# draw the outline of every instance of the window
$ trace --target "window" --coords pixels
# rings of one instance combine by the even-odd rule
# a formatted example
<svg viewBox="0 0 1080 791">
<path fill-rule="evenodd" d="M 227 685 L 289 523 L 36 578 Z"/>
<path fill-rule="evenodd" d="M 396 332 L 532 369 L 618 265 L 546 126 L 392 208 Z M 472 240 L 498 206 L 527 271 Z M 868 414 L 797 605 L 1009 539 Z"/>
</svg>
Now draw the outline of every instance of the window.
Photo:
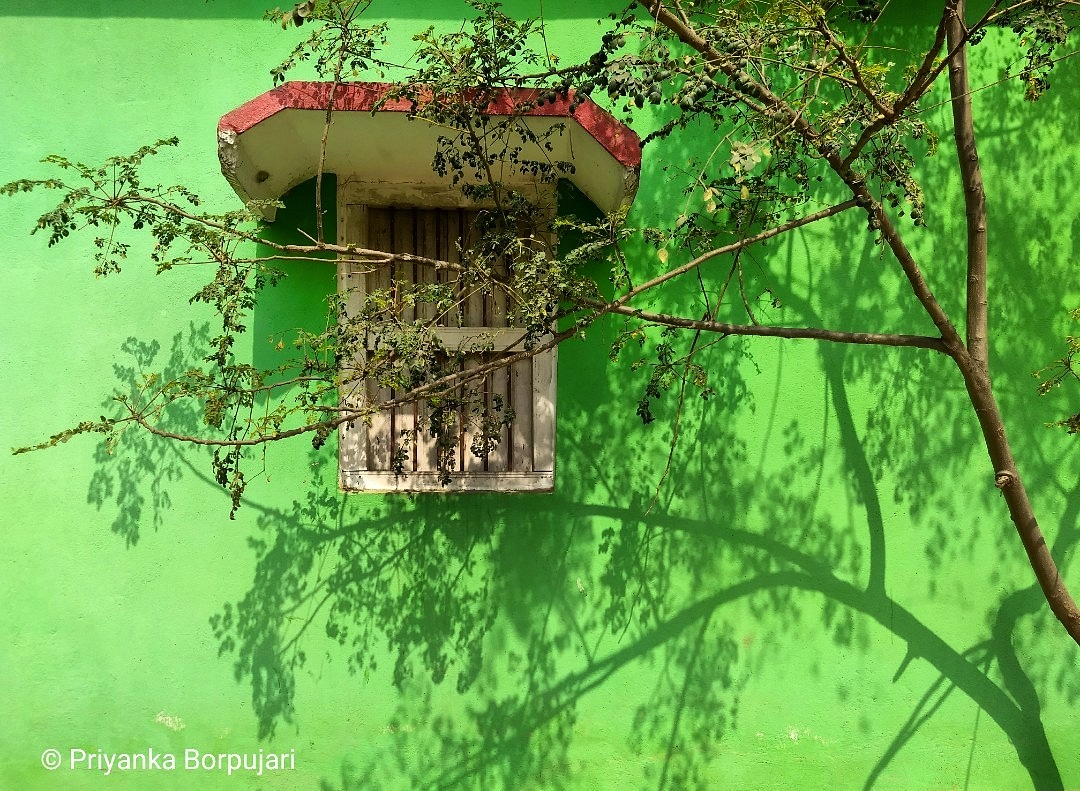
<svg viewBox="0 0 1080 791">
<path fill-rule="evenodd" d="M 366 424 L 362 419 L 341 426 L 339 436 L 340 484 L 346 490 L 385 491 L 483 490 L 551 491 L 554 479 L 556 352 L 553 348 L 516 361 L 460 386 L 471 404 L 449 415 L 427 399 L 377 411 Z M 348 244 L 458 263 L 477 235 L 476 220 L 485 207 L 468 204 L 458 192 L 423 190 L 402 185 L 377 189 L 347 180 L 338 188 L 339 228 Z M 438 271 L 423 263 L 401 262 L 379 267 L 353 263 L 343 258 L 338 265 L 338 289 L 346 295 L 349 315 L 360 309 L 366 294 L 395 288 L 395 284 L 452 283 L 458 297 L 453 311 L 436 317 L 434 306 L 422 303 L 402 311 L 401 319 L 433 325 L 450 364 L 465 372 L 523 351 L 524 331 L 507 325 L 509 306 L 505 292 L 483 293 L 456 285 L 456 272 Z M 367 381 L 344 384 L 342 402 L 352 408 L 384 403 L 400 394 Z M 510 276 L 504 261 L 501 276 Z"/>
<path fill-rule="evenodd" d="M 219 119 L 217 138 L 222 173 L 243 202 L 253 203 L 269 222 L 275 218 L 275 200 L 319 172 L 339 175 L 339 239 L 370 247 L 381 246 L 378 235 L 403 251 L 426 252 L 441 249 L 440 257 L 453 259 L 457 249 L 451 237 L 468 246 L 469 212 L 485 207 L 467 204 L 446 178 L 433 172 L 432 163 L 445 131 L 439 124 L 414 123 L 412 102 L 388 96 L 393 86 L 382 83 L 287 82 L 244 103 Z M 482 389 L 487 409 L 513 409 L 514 419 L 486 454 L 470 453 L 476 435 L 465 425 L 455 446 L 444 431 L 435 438 L 420 429 L 430 425 L 430 407 L 422 403 L 371 416 L 370 426 L 358 421 L 340 430 L 340 482 L 348 490 L 442 490 L 435 452 L 455 453 L 451 489 L 550 490 L 553 486 L 555 406 L 555 353 L 551 350 L 470 385 Z M 483 115 L 496 119 L 510 117 L 545 141 L 543 151 L 524 146 L 519 163 L 538 159 L 574 164 L 567 177 L 602 213 L 627 210 L 637 189 L 642 154 L 638 136 L 587 98 L 564 95 L 539 103 L 536 89 L 520 88 L 496 91 Z M 449 357 L 486 337 L 490 350 L 463 355 L 462 367 L 477 366 L 520 349 L 520 332 L 499 322 L 505 308 L 496 302 L 470 308 L 438 328 Z M 386 288 L 393 279 L 428 277 L 426 270 L 376 274 L 339 262 L 339 289 L 362 302 L 364 290 Z M 360 381 L 344 386 L 341 398 L 352 408 L 393 396 L 391 392 L 368 392 Z M 524 168 L 510 169 L 499 180 L 524 180 Z M 399 440 L 415 431 L 409 449 Z M 333 111 L 333 123 L 327 126 L 327 108 Z"/>
</svg>

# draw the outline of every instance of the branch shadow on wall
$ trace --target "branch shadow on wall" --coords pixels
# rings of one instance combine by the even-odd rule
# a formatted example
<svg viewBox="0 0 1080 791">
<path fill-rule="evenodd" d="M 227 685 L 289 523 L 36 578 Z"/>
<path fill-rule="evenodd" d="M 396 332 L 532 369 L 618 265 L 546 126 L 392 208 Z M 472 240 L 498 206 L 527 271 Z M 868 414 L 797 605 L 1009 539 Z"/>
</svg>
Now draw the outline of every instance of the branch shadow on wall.
<svg viewBox="0 0 1080 791">
<path fill-rule="evenodd" d="M 601 727 L 590 699 L 627 686 L 637 691 L 632 703 L 619 696 L 618 736 L 640 763 L 642 788 L 706 788 L 722 769 L 722 739 L 739 724 L 740 702 L 754 694 L 753 669 L 770 663 L 771 647 L 810 632 L 826 633 L 838 651 L 868 651 L 875 632 L 887 633 L 908 647 L 895 679 L 913 662 L 927 662 L 938 675 L 863 781 L 869 789 L 953 690 L 962 691 L 1010 737 L 1037 790 L 1063 785 L 1040 719 L 1040 694 L 1077 698 L 1073 652 L 1053 654 L 1040 594 L 1031 587 L 1004 596 L 983 640 L 959 650 L 886 591 L 881 484 L 873 472 L 885 463 L 915 488 L 931 457 L 945 480 L 970 462 L 970 429 L 934 430 L 955 423 L 943 400 L 936 373 L 903 349 L 872 366 L 864 351 L 828 347 L 817 351 L 826 387 L 819 395 L 820 435 L 801 422 L 773 426 L 730 359 L 746 350 L 717 349 L 709 367 L 730 379 L 713 401 L 687 407 L 673 476 L 647 516 L 658 474 L 655 464 L 627 460 L 663 458 L 665 437 L 631 424 L 635 398 L 620 371 L 562 388 L 559 489 L 551 496 L 346 497 L 337 491 L 333 454 L 312 455 L 315 483 L 287 508 L 263 505 L 255 489 L 243 505 L 261 534 L 251 542 L 257 566 L 249 593 L 214 616 L 212 627 L 239 680 L 250 685 L 260 733 L 268 738 L 303 712 L 296 681 L 314 651 L 348 663 L 360 686 L 366 676 L 391 683 L 399 710 L 387 728 L 389 748 L 323 782 L 323 788 L 570 788 L 585 768 L 574 740 Z M 118 506 L 114 530 L 133 546 L 147 524 L 159 525 L 169 506 L 169 486 L 185 472 L 214 483 L 172 446 L 133 434 L 123 455 L 102 456 L 89 493 L 93 502 Z M 957 515 L 953 499 L 905 505 L 941 554 L 926 553 L 935 578 L 943 561 L 962 563 L 985 536 Z M 822 470 L 842 471 L 863 518 L 843 521 L 822 501 Z M 890 394 L 887 413 L 872 414 L 861 437 L 847 392 L 867 382 Z M 563 347 L 564 370 L 602 371 L 607 362 L 602 342 Z M 117 379 L 133 385 L 160 350 L 132 339 L 124 347 L 133 365 L 117 367 Z M 195 327 L 175 339 L 165 370 L 185 370 L 207 329 Z M 924 417 L 923 452 L 895 444 L 896 421 L 915 413 Z M 769 425 L 759 448 L 739 429 L 752 419 Z M 1075 527 L 1058 532 L 1054 552 L 1065 552 L 1077 539 Z M 1076 525 L 1077 492 L 1061 491 L 1070 504 L 1061 524 Z M 1052 472 L 1057 459 L 1036 458 L 1033 473 Z M 755 463 L 768 456 L 767 476 Z M 177 416 L 195 426 L 197 414 Z"/>
<path fill-rule="evenodd" d="M 961 496 L 942 482 L 970 483 L 982 446 L 959 383 L 947 362 L 921 350 L 818 348 L 811 352 L 761 354 L 764 345 L 728 340 L 705 353 L 702 363 L 723 376 L 716 398 L 685 405 L 672 475 L 651 507 L 667 440 L 660 430 L 633 425 L 637 392 L 625 370 L 610 368 L 603 336 L 611 327 L 561 349 L 561 371 L 590 371 L 589 382 L 562 381 L 559 406 L 559 475 L 554 495 L 344 496 L 337 490 L 332 451 L 312 455 L 313 483 L 288 506 L 270 505 L 252 488 L 241 512 L 254 515 L 256 571 L 248 594 L 212 617 L 212 628 L 239 681 L 249 684 L 261 736 L 270 738 L 304 714 L 297 683 L 315 654 L 345 662 L 360 684 L 386 684 L 398 706 L 377 756 L 343 764 L 341 777 L 323 779 L 322 791 L 368 788 L 570 788 L 592 769 L 583 762 L 581 740 L 620 741 L 640 769 L 639 786 L 656 789 L 709 788 L 723 772 L 723 738 L 742 727 L 740 709 L 748 698 L 769 693 L 754 682 L 754 672 L 776 661 L 778 646 L 817 634 L 836 650 L 878 657 L 885 637 L 906 648 L 898 666 L 879 670 L 882 680 L 898 682 L 917 664 L 933 668 L 933 681 L 911 703 L 906 719 L 856 783 L 871 789 L 956 690 L 1007 734 L 1035 789 L 1059 789 L 1064 785 L 1042 722 L 1042 701 L 1053 694 L 1073 704 L 1080 698 L 1075 647 L 1061 645 L 1037 587 L 1016 582 L 1015 539 L 992 485 Z M 998 562 L 972 590 L 1004 589 L 998 601 L 984 601 L 982 637 L 960 648 L 905 600 L 911 592 L 891 593 L 887 515 L 898 510 L 916 531 L 928 571 L 917 583 L 929 599 L 949 604 L 942 582 L 957 586 L 991 546 Z M 98 506 L 115 499 L 119 514 L 113 528 L 130 544 L 169 507 L 168 486 L 188 467 L 172 447 L 134 438 L 122 463 L 103 455 L 89 495 Z M 833 269 L 804 292 L 783 294 L 789 314 L 817 327 L 834 317 L 816 315 L 823 305 L 846 304 L 852 329 L 865 329 L 884 314 L 917 320 L 901 309 L 902 283 L 890 279 L 867 235 L 843 278 Z M 1078 539 L 1078 488 L 1062 474 L 1067 458 L 1037 438 L 1022 438 L 1024 471 L 1037 499 L 1063 504 L 1052 540 L 1055 557 L 1066 558 Z M 810 418 L 791 419 L 761 382 L 784 381 L 786 365 L 816 364 L 821 386 L 800 397 Z M 1031 381 L 1010 364 L 997 376 L 1007 414 L 1021 425 L 1038 425 L 1038 411 L 1023 404 Z M 1032 271 L 1010 289 L 1009 313 L 1019 324 L 1041 311 L 1035 282 L 1048 273 Z M 117 369 L 117 379 L 134 383 L 158 350 L 133 340 L 125 347 L 138 364 Z M 178 335 L 168 366 L 182 366 L 192 345 Z M 1034 227 L 1047 219 L 1017 205 L 1017 222 Z M 888 394 L 862 412 L 852 392 Z M 852 513 L 841 515 L 827 492 L 844 491 Z M 833 247 L 851 249 L 852 228 L 843 225 Z M 984 157 L 1007 155 L 1007 134 L 995 153 L 992 133 Z M 598 714 L 597 698 L 617 707 L 615 716 Z M 1025 342 L 1005 333 L 997 341 L 1009 347 Z M 749 357 L 763 361 L 758 380 Z M 785 249 L 779 259 L 806 252 Z"/>
<path fill-rule="evenodd" d="M 563 388 L 559 490 L 551 496 L 346 497 L 337 490 L 333 454 L 312 454 L 316 482 L 288 508 L 268 507 L 254 494 L 243 504 L 261 533 L 251 544 L 257 562 L 250 592 L 211 620 L 223 654 L 232 657 L 237 679 L 249 684 L 262 736 L 294 721 L 296 682 L 310 652 L 328 650 L 360 679 L 378 675 L 385 660 L 400 708 L 389 728 L 392 747 L 370 764 L 349 768 L 323 788 L 569 787 L 582 769 L 573 740 L 593 715 L 587 700 L 610 686 L 634 685 L 638 700 L 619 716 L 627 749 L 641 760 L 643 788 L 704 788 L 720 764 L 723 736 L 738 725 L 740 699 L 753 694 L 752 665 L 770 660 L 749 638 L 746 622 L 753 620 L 757 646 L 787 639 L 805 629 L 824 630 L 842 650 L 866 649 L 869 629 L 885 630 L 906 644 L 909 661 L 928 661 L 939 675 L 864 781 L 868 789 L 952 690 L 961 690 L 1011 738 L 1037 789 L 1062 786 L 1040 719 L 1040 694 L 1078 695 L 1069 651 L 1022 666 L 1017 656 L 1048 653 L 1036 638 L 1048 625 L 1040 593 L 1032 586 L 1004 596 L 985 639 L 959 651 L 883 589 L 885 554 L 873 438 L 875 430 L 896 431 L 876 418 L 859 437 L 846 390 L 873 368 L 851 361 L 852 351 L 830 346 L 819 351 L 827 387 L 820 406 L 840 437 L 812 436 L 796 423 L 779 428 L 784 462 L 763 479 L 754 468 L 755 449 L 737 428 L 754 417 L 753 397 L 735 381 L 713 402 L 688 408 L 677 454 L 678 473 L 647 516 L 658 470 L 627 462 L 628 449 L 639 443 L 653 459 L 664 447 L 645 429 L 627 429 L 633 402 L 619 373 Z M 147 525 L 160 526 L 170 505 L 169 487 L 185 473 L 214 483 L 172 445 L 131 433 L 121 454 L 99 456 L 89 495 L 92 502 L 116 504 L 115 532 L 133 546 Z M 856 535 L 818 503 L 822 481 L 811 472 L 833 464 L 848 472 L 851 492 L 865 513 L 866 536 Z M 116 366 L 117 380 L 134 386 L 161 350 L 131 338 L 122 349 L 133 364 Z M 186 370 L 209 329 L 195 327 L 175 337 L 164 372 Z M 607 354 L 601 343 L 563 347 L 568 370 L 602 370 Z M 947 477 L 950 465 L 966 466 L 969 436 L 931 448 Z M 897 415 L 924 409 L 941 393 L 900 390 L 889 401 Z M 947 534 L 933 540 L 960 563 L 970 547 Z M 1061 524 L 1076 526 L 1076 491 L 1061 492 L 1069 504 Z M 1057 533 L 1055 554 L 1076 544 L 1076 527 Z M 901 364 L 911 382 L 920 382 L 909 356 Z M 182 414 L 178 424 L 197 425 L 198 415 Z M 904 470 L 905 457 L 895 454 L 889 463 Z M 945 509 L 942 525 L 957 516 Z M 838 446 L 842 459 L 826 459 Z"/>
<path fill-rule="evenodd" d="M 839 650 L 866 650 L 872 629 L 885 630 L 908 647 L 895 679 L 914 661 L 928 662 L 939 676 L 864 781 L 868 789 L 952 690 L 961 690 L 1009 736 L 1036 789 L 1061 788 L 1062 782 L 1043 729 L 1034 685 L 1068 677 L 1069 654 L 1021 672 L 1013 632 L 1021 618 L 1042 610 L 1038 592 L 1028 588 L 1005 597 L 986 640 L 960 651 L 885 591 L 881 508 L 864 437 L 858 437 L 846 392 L 854 375 L 847 349 L 821 350 L 827 386 L 823 405 L 841 434 L 837 440 L 809 437 L 795 424 L 782 428 L 786 463 L 764 479 L 753 473 L 748 442 L 716 416 L 746 419 L 747 402 L 714 403 L 692 416 L 678 452 L 680 475 L 646 517 L 657 470 L 626 463 L 627 446 L 609 441 L 626 430 L 627 406 L 615 394 L 616 379 L 560 402 L 572 448 L 562 454 L 558 492 L 552 497 L 444 496 L 347 499 L 329 483 L 312 489 L 285 512 L 250 503 L 267 538 L 255 546 L 259 564 L 250 594 L 213 621 L 224 651 L 235 654 L 238 677 L 250 680 L 263 734 L 294 717 L 295 676 L 306 664 L 305 642 L 323 631 L 340 646 L 357 678 L 374 673 L 387 653 L 400 705 L 390 729 L 392 746 L 371 763 L 344 769 L 341 787 L 571 787 L 582 768 L 572 745 L 579 730 L 595 726 L 587 699 L 607 686 L 640 685 L 637 703 L 622 713 L 627 748 L 642 760 L 644 788 L 705 788 L 718 766 L 724 734 L 737 725 L 740 699 L 752 693 L 749 661 L 768 663 L 768 651 L 754 652 L 745 629 L 748 615 L 765 645 L 808 630 L 824 630 Z M 837 444 L 853 496 L 865 511 L 866 537 L 855 535 L 817 502 L 822 482 L 808 475 Z M 568 368 L 597 371 L 605 351 L 597 345 L 576 350 Z M 970 445 L 957 446 L 955 460 L 942 466 L 966 466 Z M 647 434 L 630 432 L 624 443 L 649 442 Z M 1075 531 L 1062 531 L 1059 549 L 1076 540 Z M 961 563 L 970 546 L 948 548 Z M 995 682 L 992 661 L 1005 679 Z M 333 466 L 324 455 L 313 463 Z"/>
<path fill-rule="evenodd" d="M 1075 476 L 1075 444 L 1044 426 L 1067 411 L 1060 403 L 1038 397 L 1031 373 L 1058 355 L 1073 277 L 1068 263 L 1075 258 L 1077 237 L 1060 210 L 1074 199 L 1071 187 L 1059 174 L 1076 171 L 1079 161 L 1067 119 L 1078 98 L 1077 65 L 1070 61 L 1059 63 L 1051 78 L 1052 88 L 1034 107 L 1023 99 L 1023 87 L 1015 80 L 973 92 L 977 142 L 984 173 L 988 212 L 991 365 L 997 395 L 1017 460 L 1054 556 L 1067 579 L 1080 535 L 1080 489 Z M 894 501 L 930 527 L 923 552 L 935 577 L 971 557 L 981 547 L 987 581 L 1004 591 L 986 616 L 990 635 L 964 652 L 1000 678 L 1000 685 L 1035 728 L 1040 726 L 1041 701 L 1058 700 L 1073 706 L 1080 696 L 1075 674 L 1078 658 L 1076 646 L 1061 639 L 1061 628 L 1050 613 L 1038 586 L 1019 582 L 1031 577 L 1004 503 L 990 481 L 994 471 L 984 454 L 969 452 L 983 447 L 977 424 L 955 372 L 940 380 L 950 384 L 935 388 L 906 366 L 862 366 L 857 374 L 891 397 L 870 413 L 867 450 L 873 468 L 881 470 L 920 453 L 935 464 L 903 466 Z M 941 151 L 922 168 L 919 179 L 934 211 L 928 214 L 929 229 L 913 232 L 925 274 L 963 333 L 965 218 L 954 152 L 943 138 Z M 990 82 L 1017 68 L 1014 50 L 992 35 L 970 52 L 973 80 Z M 942 678 L 913 711 L 907 727 L 917 727 L 953 689 Z M 965 480 L 960 467 L 940 460 L 971 458 L 973 472 Z M 963 481 L 968 488 L 959 499 L 942 481 Z M 908 737 L 902 732 L 895 741 L 898 748 Z M 947 116 L 947 104 L 935 110 Z"/>
<path fill-rule="evenodd" d="M 262 730 L 267 736 L 294 716 L 294 676 L 305 666 L 304 640 L 323 630 L 341 646 L 358 677 L 374 672 L 387 643 L 400 702 L 389 750 L 369 764 L 344 770 L 341 788 L 571 787 L 579 769 L 571 742 L 592 715 L 585 699 L 605 686 L 642 682 L 636 707 L 622 713 L 627 748 L 645 764 L 644 788 L 707 788 L 727 730 L 737 725 L 740 696 L 750 694 L 740 605 L 754 614 L 761 640 L 797 633 L 801 625 L 827 629 L 837 647 L 858 649 L 870 622 L 907 644 L 907 659 L 929 662 L 941 676 L 865 781 L 868 787 L 952 688 L 963 691 L 1011 737 L 1036 789 L 1062 786 L 1041 725 L 1037 698 L 1015 696 L 1032 684 L 1022 672 L 1000 685 L 987 672 L 991 653 L 1004 671 L 1020 670 L 1010 634 L 1016 619 L 1041 605 L 1037 591 L 1027 590 L 1007 598 L 988 641 L 959 652 L 879 587 L 868 588 L 838 574 L 858 548 L 831 531 L 826 520 L 791 525 L 801 536 L 795 541 L 706 519 L 661 515 L 643 517 L 648 491 L 626 506 L 583 502 L 571 492 L 539 507 L 506 505 L 495 498 L 466 506 L 454 498 L 386 499 L 356 522 L 341 495 L 328 488 L 311 493 L 286 513 L 263 510 L 259 521 L 268 539 L 255 547 L 260 561 L 249 596 L 214 620 L 224 650 L 235 654 L 238 677 L 249 679 Z M 813 503 L 789 495 L 788 482 L 781 477 L 734 493 L 761 499 L 773 524 L 791 524 L 791 513 L 813 513 Z M 621 470 L 606 476 L 594 467 L 591 481 L 616 490 Z M 710 452 L 707 474 L 722 473 L 726 460 Z M 446 706 L 448 693 L 467 703 Z M 1066 672 L 1052 663 L 1045 672 Z"/>
</svg>

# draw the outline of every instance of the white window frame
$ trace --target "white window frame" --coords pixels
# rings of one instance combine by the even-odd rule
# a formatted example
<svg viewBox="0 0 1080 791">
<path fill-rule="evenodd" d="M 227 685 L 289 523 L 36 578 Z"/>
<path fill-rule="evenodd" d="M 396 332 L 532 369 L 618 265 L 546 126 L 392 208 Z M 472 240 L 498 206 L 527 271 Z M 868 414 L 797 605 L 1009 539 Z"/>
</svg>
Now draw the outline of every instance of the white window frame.
<svg viewBox="0 0 1080 791">
<path fill-rule="evenodd" d="M 531 391 L 531 436 L 521 448 L 517 435 L 507 439 L 515 443 L 515 459 L 528 459 L 528 470 L 453 470 L 449 484 L 442 484 L 438 471 L 412 471 L 403 475 L 388 471 L 367 469 L 368 431 L 382 429 L 377 425 L 373 430 L 360 419 L 339 426 L 339 486 L 348 492 L 429 492 L 462 491 L 548 492 L 554 489 L 557 370 L 557 349 L 553 347 L 533 355 Z M 357 209 L 362 213 L 368 206 L 428 209 L 483 209 L 492 205 L 469 200 L 458 190 L 425 184 L 374 183 L 353 179 L 339 180 L 337 197 L 339 243 L 370 248 L 365 237 L 367 223 L 350 215 Z M 439 335 L 447 349 L 459 348 L 471 340 L 491 344 L 494 353 L 523 351 L 523 331 L 517 328 L 471 328 L 440 328 Z M 337 286 L 339 293 L 348 292 L 347 309 L 350 313 L 361 305 L 370 265 L 352 262 L 348 256 L 339 256 L 337 267 Z M 538 206 L 549 207 L 554 216 L 555 196 L 554 185 L 529 182 L 511 186 L 534 194 Z M 360 405 L 346 391 L 355 388 L 342 386 L 342 407 L 355 408 Z M 553 247 L 554 239 L 549 236 L 546 241 Z M 520 411 L 522 405 L 514 404 L 515 411 Z"/>
</svg>

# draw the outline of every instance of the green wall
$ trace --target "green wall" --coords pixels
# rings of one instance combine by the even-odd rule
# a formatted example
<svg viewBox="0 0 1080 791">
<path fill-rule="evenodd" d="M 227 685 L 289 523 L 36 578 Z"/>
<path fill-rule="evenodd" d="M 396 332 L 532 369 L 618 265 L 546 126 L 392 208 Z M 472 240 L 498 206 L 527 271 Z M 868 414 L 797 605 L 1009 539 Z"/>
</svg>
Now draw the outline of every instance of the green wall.
<svg viewBox="0 0 1080 791">
<path fill-rule="evenodd" d="M 652 503 L 667 457 L 673 404 L 664 401 L 647 428 L 633 414 L 644 380 L 606 358 L 620 323 L 611 322 L 560 348 L 557 485 L 554 495 L 344 496 L 337 491 L 333 449 L 272 448 L 235 521 L 203 455 L 130 434 L 112 456 L 84 437 L 47 452 L 4 458 L 0 481 L 5 542 L 0 550 L 0 671 L 6 708 L 0 722 L 0 789 L 716 788 L 720 789 L 1080 789 L 1080 653 L 1045 610 L 997 492 L 960 382 L 947 360 L 919 350 L 848 348 L 766 340 L 730 340 L 707 353 L 718 395 L 687 406 L 668 478 Z M 214 129 L 218 116 L 269 87 L 269 71 L 297 36 L 259 21 L 261 2 L 0 2 L 0 123 L 6 132 L 0 182 L 44 173 L 36 160 L 55 151 L 89 162 L 177 133 L 183 144 L 152 162 L 163 181 L 187 181 L 215 207 L 236 205 L 216 163 Z M 993 229 L 997 385 L 1038 514 L 1073 585 L 1079 509 L 1075 440 L 1041 426 L 1065 413 L 1065 400 L 1036 399 L 1029 371 L 1058 354 L 1065 309 L 1078 303 L 1075 109 L 1080 75 L 1068 61 L 1034 115 L 1014 89 L 976 94 Z M 48 203 L 29 196 L 2 201 L 2 447 L 22 446 L 107 408 L 102 399 L 144 370 L 181 370 L 212 316 L 187 305 L 205 274 L 193 268 L 155 277 L 134 258 L 122 275 L 96 281 L 82 241 L 51 248 L 27 233 Z M 757 263 L 784 301 L 772 318 L 856 329 L 930 332 L 928 321 L 907 309 L 902 280 L 856 221 L 837 220 L 776 247 Z M 932 229 L 917 249 L 943 301 L 956 310 L 963 222 L 946 150 L 923 166 Z M 322 322 L 332 271 L 298 263 L 258 310 L 245 354 L 268 360 L 270 333 Z M 635 215 L 642 224 L 672 215 L 667 171 L 700 153 L 686 137 L 647 148 Z M 600 3 L 544 3 L 550 37 L 567 57 L 589 51 Z M 262 775 L 183 770 L 186 749 L 210 753 L 289 752 L 296 768 Z M 175 771 L 70 770 L 69 750 L 177 754 Z M 310 184 L 289 195 L 277 233 L 305 224 Z M 388 4 L 406 32 L 434 16 L 427 2 Z M 974 51 L 982 81 L 992 80 L 1008 56 L 998 46 Z M 448 1 L 433 12 L 449 23 L 467 12 Z M 41 753 L 59 748 L 66 764 L 49 773 Z M 898 42 L 920 33 L 895 19 Z"/>
</svg>

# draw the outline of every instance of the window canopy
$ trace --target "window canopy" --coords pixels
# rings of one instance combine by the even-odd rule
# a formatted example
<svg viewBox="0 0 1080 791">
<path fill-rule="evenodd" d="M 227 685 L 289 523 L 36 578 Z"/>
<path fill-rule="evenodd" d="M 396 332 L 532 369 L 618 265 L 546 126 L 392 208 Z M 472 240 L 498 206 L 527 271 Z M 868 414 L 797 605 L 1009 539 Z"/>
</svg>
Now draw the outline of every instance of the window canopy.
<svg viewBox="0 0 1080 791">
<path fill-rule="evenodd" d="M 242 200 L 275 200 L 317 173 L 323 129 L 332 83 L 317 82 L 288 82 L 251 100 L 222 117 L 218 126 L 219 156 L 223 173 Z M 431 169 L 438 139 L 446 130 L 422 120 L 409 118 L 410 104 L 407 100 L 391 100 L 379 105 L 392 86 L 384 83 L 344 83 L 334 91 L 334 110 L 327 140 L 324 172 L 359 178 L 373 184 L 414 184 L 437 189 L 451 189 L 450 179 L 440 176 Z M 537 106 L 538 91 L 529 89 L 500 90 L 484 111 L 490 118 L 521 113 L 521 122 L 538 135 L 561 123 L 565 128 L 549 137 L 554 151 L 522 151 L 522 157 L 573 163 L 573 173 L 567 176 L 601 211 L 610 212 L 630 203 L 636 191 L 641 158 L 638 135 L 587 98 L 571 113 L 571 98 L 562 95 Z M 269 207 L 262 211 L 269 221 L 274 219 L 274 209 Z"/>
</svg>

